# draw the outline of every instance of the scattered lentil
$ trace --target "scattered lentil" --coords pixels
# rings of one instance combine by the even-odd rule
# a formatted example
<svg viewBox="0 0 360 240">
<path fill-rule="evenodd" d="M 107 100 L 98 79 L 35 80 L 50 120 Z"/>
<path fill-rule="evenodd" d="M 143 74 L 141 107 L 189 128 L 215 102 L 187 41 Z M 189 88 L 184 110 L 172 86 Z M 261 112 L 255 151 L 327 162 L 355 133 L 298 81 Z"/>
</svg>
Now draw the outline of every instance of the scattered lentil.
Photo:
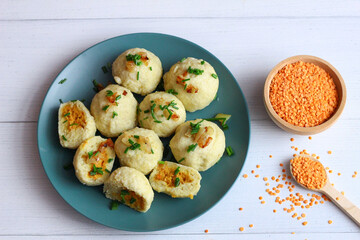
<svg viewBox="0 0 360 240">
<path fill-rule="evenodd" d="M 332 224 L 332 220 L 328 220 L 328 224 Z"/>
<path fill-rule="evenodd" d="M 203 232 L 208 233 L 210 231 L 207 229 Z"/>
<path fill-rule="evenodd" d="M 249 176 L 246 174 L 244 174 L 243 177 L 246 178 Z"/>
<path fill-rule="evenodd" d="M 240 231 L 244 231 L 244 227 L 240 227 L 239 229 Z"/>
</svg>

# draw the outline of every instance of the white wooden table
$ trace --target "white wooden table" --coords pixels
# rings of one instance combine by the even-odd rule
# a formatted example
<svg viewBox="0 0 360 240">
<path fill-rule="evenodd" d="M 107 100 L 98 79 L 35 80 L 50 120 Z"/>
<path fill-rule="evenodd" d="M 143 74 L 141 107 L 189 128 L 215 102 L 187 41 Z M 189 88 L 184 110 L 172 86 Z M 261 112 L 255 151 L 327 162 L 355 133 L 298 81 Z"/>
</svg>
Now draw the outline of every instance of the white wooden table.
<svg viewBox="0 0 360 240">
<path fill-rule="evenodd" d="M 131 237 L 135 239 L 250 239 L 354 239 L 360 239 L 360 229 L 331 203 L 320 204 L 305 210 L 307 225 L 293 218 L 274 202 L 274 198 L 266 194 L 263 178 L 281 174 L 279 164 L 287 161 L 294 154 L 293 145 L 319 155 L 325 166 L 329 166 L 334 172 L 330 177 L 335 186 L 360 207 L 360 175 L 352 179 L 354 171 L 360 172 L 360 96 L 360 0 L 331 1 L 327 0 L 284 1 L 280 0 L 237 0 L 169 1 L 165 0 L 149 1 L 108 1 L 82 0 L 78 1 L 2 0 L 0 4 L 0 104 L 0 149 L 1 155 L 0 194 L 0 239 L 39 239 L 43 238 L 60 239 L 102 239 L 107 238 L 127 239 Z M 82 51 L 94 44 L 111 37 L 136 32 L 159 32 L 178 36 L 199 44 L 217 56 L 233 73 L 245 94 L 249 106 L 251 119 L 251 143 L 246 162 L 241 174 L 249 174 L 248 178 L 239 177 L 227 195 L 213 208 L 195 220 L 178 227 L 158 232 L 138 233 L 120 231 L 100 225 L 79 214 L 66 203 L 52 187 L 45 174 L 38 155 L 36 140 L 36 125 L 41 104 L 47 90 L 54 78 L 69 61 Z M 266 114 L 262 102 L 262 89 L 265 78 L 272 67 L 285 58 L 300 54 L 315 55 L 329 61 L 339 70 L 346 82 L 348 95 L 346 108 L 340 119 L 333 127 L 309 140 L 307 136 L 294 136 L 276 127 Z M 261 178 L 255 178 L 251 172 L 254 168 Z M 306 195 L 307 191 L 296 187 L 296 191 Z M 267 204 L 260 204 L 259 196 L 263 196 Z M 242 232 L 238 231 L 240 226 L 246 229 Z M 295 138 L 295 142 L 290 142 L 291 137 Z M 261 164 L 259 170 L 254 166 Z M 330 226 L 328 220 L 334 221 Z"/>
</svg>

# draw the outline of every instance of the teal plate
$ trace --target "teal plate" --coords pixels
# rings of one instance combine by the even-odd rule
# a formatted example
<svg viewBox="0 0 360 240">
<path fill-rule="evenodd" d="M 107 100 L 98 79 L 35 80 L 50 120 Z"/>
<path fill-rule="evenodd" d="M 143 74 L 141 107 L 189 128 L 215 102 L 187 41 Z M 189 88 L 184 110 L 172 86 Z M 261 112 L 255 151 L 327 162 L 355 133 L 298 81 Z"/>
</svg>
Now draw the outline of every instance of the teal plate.
<svg viewBox="0 0 360 240">
<path fill-rule="evenodd" d="M 192 220 L 211 208 L 225 195 L 237 178 L 245 161 L 249 145 L 250 131 L 250 121 L 246 102 L 243 94 L 236 80 L 224 64 L 208 51 L 189 41 L 173 36 L 154 33 L 138 33 L 116 37 L 102 42 L 91 47 L 76 57 L 64 68 L 51 85 L 43 102 L 38 121 L 38 147 L 41 160 L 46 173 L 52 184 L 65 201 L 83 215 L 101 224 L 121 230 L 134 231 L 152 231 L 164 229 L 176 226 Z M 225 113 L 233 115 L 228 123 L 229 129 L 225 131 L 227 145 L 232 145 L 235 155 L 229 157 L 225 154 L 219 162 L 206 172 L 202 172 L 201 188 L 195 199 L 174 199 L 167 195 L 155 193 L 154 201 L 149 211 L 145 213 L 140 213 L 121 204 L 117 210 L 109 210 L 110 200 L 106 198 L 102 192 L 102 187 L 88 187 L 81 184 L 75 176 L 73 169 L 65 171 L 64 166 L 71 163 L 75 152 L 74 150 L 65 149 L 60 146 L 57 131 L 57 115 L 60 98 L 64 102 L 75 99 L 85 99 L 85 104 L 88 108 L 95 93 L 92 84 L 93 79 L 106 86 L 108 82 L 113 82 L 111 72 L 104 74 L 101 68 L 109 62 L 113 62 L 119 54 L 128 49 L 136 47 L 141 47 L 149 50 L 159 57 L 163 65 L 164 72 L 168 71 L 172 65 L 184 57 L 190 56 L 208 61 L 215 69 L 219 77 L 220 82 L 217 99 L 204 109 L 193 113 L 187 113 L 187 120 L 212 117 L 218 113 Z M 171 153 L 166 145 L 164 155 L 164 159 L 168 160 L 172 159 Z M 68 80 L 62 84 L 57 84 L 64 78 Z M 163 139 L 164 145 L 168 143 L 169 139 Z M 142 100 L 140 96 L 136 96 L 138 100 Z M 118 167 L 118 160 L 115 161 Z"/>
</svg>

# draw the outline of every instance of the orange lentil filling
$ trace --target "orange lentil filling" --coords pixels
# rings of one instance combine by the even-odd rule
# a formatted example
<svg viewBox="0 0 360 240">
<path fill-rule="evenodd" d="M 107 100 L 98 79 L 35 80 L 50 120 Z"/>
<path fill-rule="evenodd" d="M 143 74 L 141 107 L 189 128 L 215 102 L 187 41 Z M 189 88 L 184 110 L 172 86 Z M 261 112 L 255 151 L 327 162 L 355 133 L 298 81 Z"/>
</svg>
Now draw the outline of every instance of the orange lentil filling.
<svg viewBox="0 0 360 240">
<path fill-rule="evenodd" d="M 311 189 L 321 189 L 325 184 L 327 180 L 326 172 L 323 166 L 320 162 L 314 161 L 308 157 L 300 156 L 294 158 L 290 161 L 292 168 L 292 172 L 296 181 L 308 188 Z"/>
<path fill-rule="evenodd" d="M 278 72 L 271 81 L 269 96 L 273 108 L 278 115 L 287 122 L 296 126 L 305 127 L 311 127 L 319 125 L 329 119 L 334 113 L 338 105 L 338 95 L 335 83 L 329 74 L 323 69 L 311 63 L 307 63 L 300 61 L 295 63 L 287 65 Z"/>
<path fill-rule="evenodd" d="M 159 168 L 158 172 L 155 177 L 156 180 L 163 181 L 170 187 L 175 187 L 175 179 L 178 178 L 179 178 L 180 182 L 180 184 L 189 183 L 191 183 L 193 180 L 190 175 L 186 172 L 182 171 L 180 167 L 180 170 L 176 175 L 174 174 L 177 168 L 173 168 L 169 167 L 166 163 L 164 164 L 158 164 Z"/>
<path fill-rule="evenodd" d="M 92 178 L 95 180 L 103 175 L 98 172 L 94 175 L 91 175 L 91 173 L 94 169 L 94 164 L 96 168 L 101 168 L 102 171 L 105 171 L 108 160 L 109 159 L 108 154 L 107 148 L 113 148 L 114 146 L 113 142 L 110 138 L 100 143 L 98 149 L 91 154 L 91 156 L 88 154 L 83 155 L 83 158 L 85 158 L 87 163 L 92 165 L 91 170 L 92 171 L 88 172 L 88 177 Z"/>
<path fill-rule="evenodd" d="M 116 199 L 130 207 L 139 210 L 143 210 L 145 205 L 145 201 L 144 198 L 138 195 L 133 191 L 126 189 L 122 189 L 128 193 L 129 194 L 124 195 L 120 193 L 117 193 L 113 195 L 114 199 Z M 123 202 L 124 201 L 126 202 Z"/>
<path fill-rule="evenodd" d="M 67 125 L 68 123 L 68 129 L 71 130 L 79 127 L 84 128 L 86 125 L 86 120 L 85 113 L 74 104 L 68 104 L 63 108 L 62 113 L 63 116 L 66 120 Z"/>
</svg>

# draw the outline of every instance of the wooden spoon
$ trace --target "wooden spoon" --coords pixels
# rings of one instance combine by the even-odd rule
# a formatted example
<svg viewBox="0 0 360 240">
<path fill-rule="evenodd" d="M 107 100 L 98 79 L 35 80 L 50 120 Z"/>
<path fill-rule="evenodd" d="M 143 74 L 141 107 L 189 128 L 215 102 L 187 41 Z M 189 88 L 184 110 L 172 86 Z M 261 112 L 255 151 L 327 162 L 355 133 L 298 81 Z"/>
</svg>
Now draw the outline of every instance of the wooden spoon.
<svg viewBox="0 0 360 240">
<path fill-rule="evenodd" d="M 298 184 L 307 189 L 319 192 L 324 194 L 331 199 L 332 202 L 338 207 L 348 216 L 360 227 L 360 209 L 351 202 L 346 198 L 338 191 L 333 187 L 329 181 L 328 175 L 327 174 L 325 170 L 326 176 L 326 182 L 324 186 L 320 189 L 310 189 L 305 186 L 297 181 L 293 174 L 292 164 L 290 162 L 290 171 L 293 178 Z M 308 155 L 300 154 L 299 156 L 310 158 L 311 160 L 319 162 L 317 159 Z"/>
</svg>

